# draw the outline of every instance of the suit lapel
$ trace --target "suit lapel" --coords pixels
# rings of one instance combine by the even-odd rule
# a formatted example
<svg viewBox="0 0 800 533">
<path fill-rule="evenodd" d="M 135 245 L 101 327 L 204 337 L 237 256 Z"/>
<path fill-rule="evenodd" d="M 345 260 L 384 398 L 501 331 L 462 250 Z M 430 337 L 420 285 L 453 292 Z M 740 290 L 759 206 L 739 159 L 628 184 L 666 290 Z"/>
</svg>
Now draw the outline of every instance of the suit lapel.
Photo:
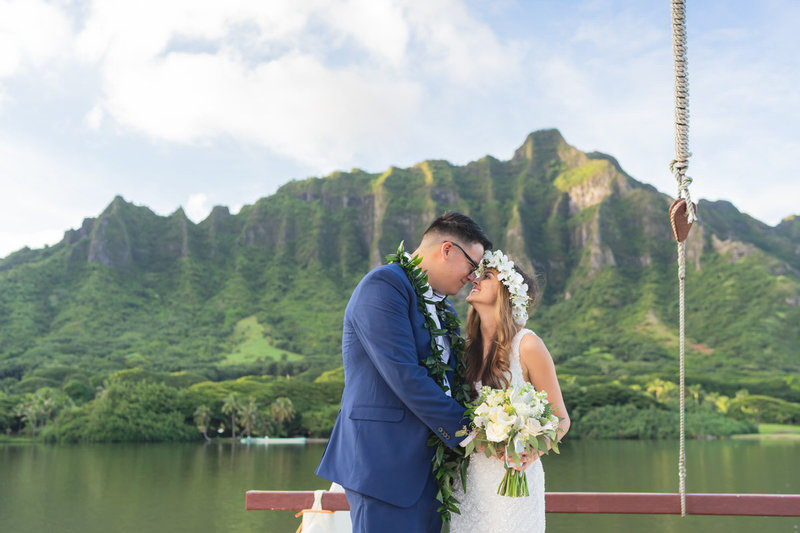
<svg viewBox="0 0 800 533">
<path fill-rule="evenodd" d="M 413 312 L 412 324 L 414 328 L 418 353 L 418 359 L 420 363 L 424 365 L 423 361 L 433 355 L 431 345 L 431 336 L 429 331 L 425 326 L 425 316 L 420 308 L 420 302 L 419 298 L 405 275 L 405 271 L 398 265 L 405 277 L 408 284 L 411 289 L 412 304 Z"/>
</svg>

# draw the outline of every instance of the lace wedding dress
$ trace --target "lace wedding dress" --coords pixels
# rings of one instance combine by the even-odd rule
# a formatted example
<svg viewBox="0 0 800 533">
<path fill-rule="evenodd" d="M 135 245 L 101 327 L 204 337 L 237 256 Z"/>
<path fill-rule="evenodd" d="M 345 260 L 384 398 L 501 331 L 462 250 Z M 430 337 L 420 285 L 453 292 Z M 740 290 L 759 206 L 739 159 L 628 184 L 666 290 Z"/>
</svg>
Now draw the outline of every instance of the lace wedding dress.
<svg viewBox="0 0 800 533">
<path fill-rule="evenodd" d="M 465 495 L 459 482 L 456 487 L 455 496 L 459 503 L 460 515 L 452 513 L 450 533 L 537 533 L 545 531 L 544 473 L 540 459 L 535 461 L 526 471 L 530 497 L 509 497 L 497 495 L 497 490 L 505 473 L 505 467 L 503 462 L 493 457 L 488 458 L 478 451 L 471 456 L 467 472 L 467 489 Z M 521 329 L 512 340 L 509 365 L 510 375 L 509 385 L 523 386 L 524 382 L 519 353 L 519 346 L 524 334 L 535 334 L 528 329 Z"/>
</svg>

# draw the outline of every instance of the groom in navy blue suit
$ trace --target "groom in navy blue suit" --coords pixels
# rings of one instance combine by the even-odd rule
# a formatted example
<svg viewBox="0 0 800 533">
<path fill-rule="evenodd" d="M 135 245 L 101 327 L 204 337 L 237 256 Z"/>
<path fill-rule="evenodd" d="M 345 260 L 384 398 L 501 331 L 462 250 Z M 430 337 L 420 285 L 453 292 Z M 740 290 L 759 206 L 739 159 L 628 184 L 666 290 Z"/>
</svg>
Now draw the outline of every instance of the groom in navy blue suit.
<svg viewBox="0 0 800 533">
<path fill-rule="evenodd" d="M 354 291 L 345 310 L 342 345 L 345 382 L 341 408 L 328 445 L 317 471 L 317 475 L 343 485 L 350 506 L 354 533 L 439 533 L 442 525 L 436 498 L 438 486 L 430 469 L 434 449 L 425 444 L 431 431 L 451 448 L 459 444 L 455 434 L 465 424 L 464 407 L 451 398 L 429 375 L 423 361 L 432 355 L 431 338 L 415 292 L 403 268 L 394 262 L 374 269 L 363 278 Z M 485 250 L 493 246 L 482 229 L 468 216 L 449 212 L 436 219 L 426 231 L 418 248 L 409 255 L 422 257 L 420 268 L 427 272 L 430 287 L 426 299 L 439 300 L 457 293 L 473 276 Z M 443 344 L 445 358 L 451 369 L 455 366 L 445 337 L 437 337 Z M 452 370 L 446 376 L 452 382 Z"/>
</svg>

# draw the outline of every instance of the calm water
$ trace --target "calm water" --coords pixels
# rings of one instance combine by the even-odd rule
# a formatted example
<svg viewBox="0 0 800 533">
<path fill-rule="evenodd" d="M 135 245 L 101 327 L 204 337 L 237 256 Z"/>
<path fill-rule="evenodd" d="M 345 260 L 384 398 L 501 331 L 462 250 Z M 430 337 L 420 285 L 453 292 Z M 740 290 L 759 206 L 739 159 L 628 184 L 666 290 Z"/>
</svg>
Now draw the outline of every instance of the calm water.
<svg viewBox="0 0 800 533">
<path fill-rule="evenodd" d="M 312 473 L 325 447 L 321 444 L 274 446 L 216 444 L 82 445 L 78 446 L 0 445 L 0 532 L 5 533 L 62 532 L 66 533 L 221 532 L 294 532 L 299 522 L 292 513 L 244 511 L 244 493 L 248 489 L 309 490 L 330 486 Z M 677 492 L 677 441 L 574 441 L 563 444 L 562 455 L 544 458 L 548 491 L 618 491 Z M 724 441 L 687 442 L 688 492 L 800 493 L 800 441 Z M 800 532 L 800 518 L 758 518 L 595 515 L 581 516 L 552 514 L 548 516 L 548 532 L 585 532 L 609 533 L 618 531 L 732 533 Z"/>
</svg>

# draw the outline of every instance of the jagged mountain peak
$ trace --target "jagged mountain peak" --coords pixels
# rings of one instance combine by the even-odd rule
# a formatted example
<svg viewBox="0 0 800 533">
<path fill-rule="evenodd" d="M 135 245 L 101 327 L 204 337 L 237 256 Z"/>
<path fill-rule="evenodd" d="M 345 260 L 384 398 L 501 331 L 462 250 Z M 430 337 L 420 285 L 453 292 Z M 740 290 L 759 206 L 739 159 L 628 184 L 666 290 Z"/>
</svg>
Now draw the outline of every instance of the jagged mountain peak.
<svg viewBox="0 0 800 533">
<path fill-rule="evenodd" d="M 535 166 L 545 166 L 554 161 L 561 161 L 569 166 L 576 166 L 586 161 L 586 155 L 567 143 L 558 129 L 544 129 L 535 131 L 529 134 L 524 142 L 515 152 L 512 158 L 512 162 L 519 163 L 527 162 Z"/>
<path fill-rule="evenodd" d="M 675 308 L 668 300 L 674 283 L 675 246 L 665 217 L 670 198 L 630 178 L 613 157 L 597 152 L 586 154 L 568 144 L 557 129 L 533 131 L 508 162 L 488 156 L 461 166 L 430 158 L 409 168 L 389 167 L 384 173 L 336 172 L 323 178 L 289 181 L 274 194 L 244 207 L 234 216 L 226 207 L 217 205 L 200 224 L 189 223 L 182 208 L 165 217 L 118 196 L 96 218 L 87 218 L 78 229 L 68 231 L 60 244 L 47 250 L 25 250 L 0 261 L 0 374 L 7 354 L 22 360 L 60 353 L 61 340 L 72 339 L 85 320 L 99 324 L 111 341 L 95 344 L 87 336 L 68 349 L 112 366 L 134 352 L 160 359 L 169 370 L 191 367 L 185 360 L 205 356 L 205 364 L 213 364 L 227 341 L 226 333 L 238 320 L 257 313 L 260 322 L 273 324 L 272 336 L 293 352 L 335 356 L 341 339 L 341 316 L 350 291 L 366 272 L 404 241 L 413 248 L 432 218 L 446 210 L 465 212 L 485 228 L 497 247 L 513 255 L 529 271 L 535 270 L 546 286 L 541 309 L 533 319 L 536 327 L 553 340 L 554 354 L 579 360 L 596 346 L 615 357 L 631 362 L 631 372 L 659 369 L 668 356 L 665 347 L 674 332 L 650 334 L 645 316 L 656 316 L 668 324 Z M 702 276 L 703 306 L 761 307 L 773 322 L 754 323 L 752 317 L 731 313 L 722 324 L 717 318 L 698 317 L 693 327 L 716 352 L 709 365 L 738 356 L 773 366 L 775 359 L 792 366 L 790 353 L 799 345 L 796 324 L 800 323 L 800 221 L 791 217 L 773 229 L 741 213 L 729 202 L 700 202 L 700 222 L 688 241 L 692 281 Z M 207 327 L 191 354 L 168 349 L 174 339 L 157 337 L 161 322 L 181 316 L 181 339 L 198 333 L 194 328 Z M 767 364 L 754 345 L 761 337 L 745 333 L 753 326 L 775 338 Z M 725 279 L 755 280 L 759 290 L 732 293 Z M 626 323 L 625 342 L 618 341 L 618 324 Z M 452 299 L 463 315 L 466 305 L 459 296 Z"/>
<path fill-rule="evenodd" d="M 775 228 L 777 233 L 784 235 L 796 242 L 798 246 L 797 253 L 800 254 L 800 216 L 792 215 L 784 218 Z"/>
<path fill-rule="evenodd" d="M 134 204 L 128 202 L 120 195 L 116 195 L 109 204 L 104 210 L 101 214 L 101 216 L 105 214 L 114 212 L 131 207 L 134 207 Z"/>
<path fill-rule="evenodd" d="M 228 207 L 220 205 L 215 205 L 208 216 L 216 219 L 219 218 L 224 218 L 230 216 L 230 211 Z"/>
</svg>

